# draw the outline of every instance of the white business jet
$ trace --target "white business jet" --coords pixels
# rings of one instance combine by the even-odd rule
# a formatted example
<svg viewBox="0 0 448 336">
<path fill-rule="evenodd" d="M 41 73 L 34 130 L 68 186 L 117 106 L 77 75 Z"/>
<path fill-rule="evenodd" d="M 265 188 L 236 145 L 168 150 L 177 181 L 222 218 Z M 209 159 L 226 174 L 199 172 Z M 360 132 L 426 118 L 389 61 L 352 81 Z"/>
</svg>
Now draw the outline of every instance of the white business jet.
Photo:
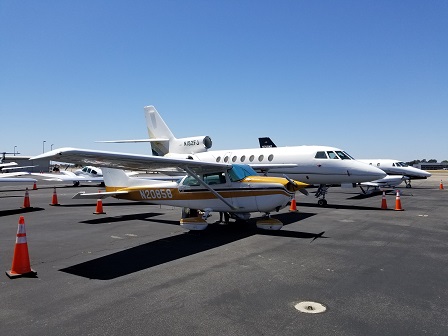
<svg viewBox="0 0 448 336">
<path fill-rule="evenodd" d="M 341 149 L 325 146 L 301 146 L 266 148 L 258 148 L 223 150 L 209 150 L 213 144 L 210 136 L 199 136 L 183 138 L 176 138 L 165 123 L 153 105 L 144 107 L 149 139 L 98 141 L 111 143 L 130 142 L 150 142 L 154 154 L 168 157 L 189 159 L 208 162 L 229 163 L 238 163 L 247 164 L 257 171 L 274 176 L 281 176 L 285 174 L 289 177 L 306 183 L 319 185 L 315 195 L 320 198 L 318 204 L 323 206 L 327 204 L 325 196 L 331 184 L 349 184 L 372 181 L 387 176 L 382 170 L 357 161 Z"/>
<path fill-rule="evenodd" d="M 192 209 L 188 217 L 185 212 L 181 221 L 182 226 L 190 230 L 204 230 L 207 226 L 206 220 L 211 212 L 217 211 L 230 213 L 242 220 L 248 220 L 252 212 L 262 212 L 266 216 L 257 222 L 257 226 L 262 229 L 277 230 L 283 226 L 278 219 L 270 218 L 269 214 L 274 211 L 278 211 L 286 206 L 294 196 L 296 191 L 309 186 L 307 184 L 287 178 L 280 178 L 260 176 L 251 168 L 247 165 L 239 165 L 227 163 L 205 162 L 192 160 L 112 152 L 70 148 L 61 148 L 37 156 L 32 159 L 47 158 L 65 162 L 80 163 L 93 163 L 97 166 L 102 167 L 107 192 L 95 193 L 79 193 L 73 198 L 103 198 L 112 196 L 117 198 Z M 179 182 L 155 181 L 127 176 L 122 169 L 145 170 L 156 170 L 168 167 L 182 169 L 186 175 Z M 198 210 L 203 212 L 202 218 L 191 214 Z"/>
<path fill-rule="evenodd" d="M 424 170 L 419 169 L 415 167 L 410 166 L 404 162 L 398 160 L 384 159 L 361 159 L 358 161 L 363 162 L 375 167 L 379 168 L 389 175 L 402 175 L 408 178 L 404 180 L 406 184 L 406 188 L 412 188 L 411 181 L 413 179 L 425 179 L 431 176 L 431 173 Z"/>
<path fill-rule="evenodd" d="M 404 180 L 407 184 L 410 179 L 410 177 L 398 173 L 403 172 L 401 173 L 412 171 L 411 169 L 407 170 L 405 168 L 412 168 L 401 162 L 400 164 L 401 170 L 398 169 L 394 171 L 395 174 L 388 175 L 380 179 L 375 180 L 367 182 L 363 182 L 356 184 L 357 187 L 358 185 L 364 194 L 370 194 L 374 192 L 383 191 L 393 189 L 400 185 Z M 273 141 L 268 137 L 259 137 L 259 143 L 261 148 L 270 148 L 277 147 Z M 365 162 L 365 160 L 356 160 L 367 164 L 370 162 Z M 355 186 L 342 185 L 342 187 L 349 187 L 351 188 Z M 387 171 L 384 169 L 382 169 L 387 174 L 392 171 Z M 377 167 L 381 169 L 380 164 L 378 163 Z M 381 162 L 391 160 L 378 160 Z M 399 163 L 397 161 L 397 168 Z M 414 175 L 418 173 L 419 172 L 415 172 Z"/>
</svg>

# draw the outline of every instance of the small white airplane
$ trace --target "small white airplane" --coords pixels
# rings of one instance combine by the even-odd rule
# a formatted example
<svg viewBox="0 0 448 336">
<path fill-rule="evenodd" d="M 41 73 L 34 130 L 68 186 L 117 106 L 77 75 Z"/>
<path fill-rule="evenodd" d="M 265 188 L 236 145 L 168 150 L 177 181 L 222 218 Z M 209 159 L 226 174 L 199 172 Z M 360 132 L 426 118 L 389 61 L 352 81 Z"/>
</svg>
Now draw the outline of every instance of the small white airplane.
<svg viewBox="0 0 448 336">
<path fill-rule="evenodd" d="M 73 198 L 103 198 L 112 196 L 116 198 L 148 202 L 155 204 L 167 205 L 203 211 L 202 217 L 195 215 L 188 217 L 185 211 L 181 222 L 182 226 L 190 230 L 204 230 L 207 226 L 206 220 L 211 212 L 227 212 L 242 220 L 248 220 L 252 212 L 262 212 L 266 215 L 256 223 L 261 229 L 277 230 L 282 227 L 282 222 L 270 217 L 270 213 L 284 208 L 294 197 L 296 191 L 308 186 L 308 184 L 293 180 L 287 177 L 283 178 L 260 176 L 249 166 L 226 163 L 206 162 L 184 159 L 177 159 L 153 156 L 70 148 L 61 148 L 37 156 L 31 159 L 47 158 L 65 162 L 80 163 L 92 163 L 102 167 L 107 192 L 95 193 L 79 193 Z M 127 176 L 123 169 L 156 171 L 161 168 L 176 168 L 181 169 L 187 174 L 179 182 L 155 181 Z"/>
<path fill-rule="evenodd" d="M 75 170 L 74 172 L 70 171 L 61 171 L 53 173 L 31 173 L 35 176 L 46 177 L 42 180 L 52 181 L 65 182 L 72 182 L 75 187 L 79 186 L 83 182 L 93 183 L 97 183 L 104 186 L 104 182 L 102 170 L 100 168 L 93 166 L 85 166 L 81 169 Z"/>
<path fill-rule="evenodd" d="M 2 152 L 2 157 L 0 161 L 0 182 L 37 182 L 37 180 L 32 178 L 18 178 L 18 176 L 28 175 L 31 173 L 22 171 L 23 172 L 9 172 L 5 173 L 4 171 L 17 170 L 32 167 L 36 167 L 34 166 L 20 166 L 15 162 L 10 162 L 6 163 L 4 162 L 5 158 L 6 152 Z"/>
<path fill-rule="evenodd" d="M 429 172 L 410 166 L 404 162 L 396 160 L 386 159 L 361 159 L 357 161 L 363 162 L 372 166 L 379 168 L 389 175 L 402 175 L 408 178 L 404 180 L 406 184 L 406 188 L 412 188 L 411 181 L 413 179 L 425 179 L 431 176 Z"/>
<path fill-rule="evenodd" d="M 237 163 L 247 164 L 257 171 L 274 176 L 281 176 L 285 174 L 291 178 L 313 185 L 319 185 L 314 197 L 319 197 L 318 204 L 323 206 L 327 204 L 325 196 L 331 184 L 349 184 L 372 181 L 387 176 L 382 170 L 357 161 L 341 149 L 325 146 L 301 146 L 266 148 L 255 148 L 211 151 L 212 141 L 209 136 L 199 136 L 183 138 L 176 138 L 161 117 L 153 105 L 144 107 L 149 139 L 131 140 L 120 140 L 98 141 L 111 143 L 150 142 L 154 154 L 167 157 L 189 159 L 206 162 Z"/>
<path fill-rule="evenodd" d="M 363 182 L 358 184 L 358 185 L 364 194 L 370 194 L 375 192 L 391 190 L 395 189 L 399 185 L 404 181 L 406 181 L 410 178 L 402 175 L 387 175 L 385 178 L 369 182 Z"/>
</svg>

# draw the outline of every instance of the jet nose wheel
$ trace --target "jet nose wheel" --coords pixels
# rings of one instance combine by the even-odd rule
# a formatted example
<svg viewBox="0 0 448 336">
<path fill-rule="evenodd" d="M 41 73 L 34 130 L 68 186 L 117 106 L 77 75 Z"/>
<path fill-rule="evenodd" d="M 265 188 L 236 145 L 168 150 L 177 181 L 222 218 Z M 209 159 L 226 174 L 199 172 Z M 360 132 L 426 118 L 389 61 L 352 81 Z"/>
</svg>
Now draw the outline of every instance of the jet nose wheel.
<svg viewBox="0 0 448 336">
<path fill-rule="evenodd" d="M 318 200 L 318 205 L 321 206 L 325 206 L 327 205 L 327 201 L 325 199 L 322 199 Z"/>
</svg>

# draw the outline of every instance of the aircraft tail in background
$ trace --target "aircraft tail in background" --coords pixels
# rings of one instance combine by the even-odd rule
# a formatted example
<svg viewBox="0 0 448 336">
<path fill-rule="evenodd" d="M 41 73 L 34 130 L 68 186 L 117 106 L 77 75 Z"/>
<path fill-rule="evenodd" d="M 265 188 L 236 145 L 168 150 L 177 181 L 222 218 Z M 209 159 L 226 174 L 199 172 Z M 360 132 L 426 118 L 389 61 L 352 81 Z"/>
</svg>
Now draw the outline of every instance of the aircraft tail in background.
<svg viewBox="0 0 448 336">
<path fill-rule="evenodd" d="M 277 147 L 270 138 L 271 137 L 261 137 L 257 139 L 259 139 L 259 142 L 260 148 L 270 148 Z"/>
<path fill-rule="evenodd" d="M 149 137 L 148 139 L 118 140 L 96 141 L 102 143 L 132 143 L 151 142 L 152 154 L 158 156 L 164 156 L 168 154 L 193 154 L 207 151 L 212 145 L 212 139 L 208 136 L 200 136 L 181 138 L 176 138 L 164 121 L 154 106 L 150 105 L 144 107 L 147 130 Z"/>
</svg>

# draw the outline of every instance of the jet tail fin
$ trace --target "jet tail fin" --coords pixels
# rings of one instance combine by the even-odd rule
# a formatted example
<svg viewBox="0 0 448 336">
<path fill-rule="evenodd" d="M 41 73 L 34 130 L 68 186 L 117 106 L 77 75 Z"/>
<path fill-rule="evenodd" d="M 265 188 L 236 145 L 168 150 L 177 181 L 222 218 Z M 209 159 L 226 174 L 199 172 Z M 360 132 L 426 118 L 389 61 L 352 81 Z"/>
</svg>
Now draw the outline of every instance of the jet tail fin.
<svg viewBox="0 0 448 336">
<path fill-rule="evenodd" d="M 261 137 L 257 139 L 259 139 L 259 142 L 260 148 L 268 148 L 277 147 L 274 143 L 270 138 L 271 137 Z"/>
</svg>

